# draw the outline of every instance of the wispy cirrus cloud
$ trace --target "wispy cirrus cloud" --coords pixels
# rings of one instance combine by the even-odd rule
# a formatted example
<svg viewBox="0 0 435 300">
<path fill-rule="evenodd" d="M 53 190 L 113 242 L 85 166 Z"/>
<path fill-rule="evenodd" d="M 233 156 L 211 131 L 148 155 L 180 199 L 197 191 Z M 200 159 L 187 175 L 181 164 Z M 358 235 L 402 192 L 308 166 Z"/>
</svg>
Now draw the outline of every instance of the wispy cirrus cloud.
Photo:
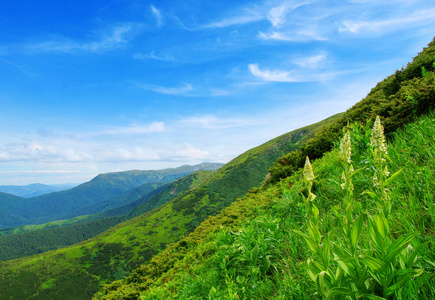
<svg viewBox="0 0 435 300">
<path fill-rule="evenodd" d="M 133 23 L 128 23 L 126 24 L 118 25 L 100 33 L 100 36 L 96 40 L 83 42 L 62 37 L 53 40 L 36 43 L 26 44 L 22 46 L 14 46 L 13 49 L 26 53 L 56 52 L 59 53 L 88 52 L 96 52 L 112 50 L 126 46 L 131 39 L 139 32 L 142 26 L 141 24 Z"/>
<path fill-rule="evenodd" d="M 313 1 L 284 1 L 278 5 L 273 7 L 269 10 L 267 14 L 267 18 L 272 25 L 272 26 L 276 28 L 280 28 L 282 27 L 291 20 L 291 13 L 296 9 L 304 5 L 311 3 Z"/>
<path fill-rule="evenodd" d="M 153 91 L 157 93 L 171 95 L 183 95 L 193 90 L 193 88 L 191 84 L 187 83 L 180 87 L 167 87 L 155 85 L 147 84 L 139 84 L 137 85 L 143 89 L 144 89 Z"/>
<path fill-rule="evenodd" d="M 163 22 L 163 17 L 161 11 L 158 9 L 153 5 L 151 5 L 150 8 L 152 13 L 156 19 L 157 25 L 158 27 L 162 26 Z"/>
<path fill-rule="evenodd" d="M 156 51 L 152 51 L 149 53 L 137 53 L 133 55 L 134 60 L 135 59 L 144 60 L 148 59 L 162 61 L 175 61 L 175 57 L 167 55 L 159 55 L 154 52 Z"/>
<path fill-rule="evenodd" d="M 260 21 L 265 19 L 266 16 L 262 7 L 258 5 L 254 4 L 255 5 L 250 5 L 246 6 L 229 13 L 230 14 L 217 21 L 211 22 L 201 27 L 204 28 L 223 28 L 238 25 L 242 25 Z"/>
<path fill-rule="evenodd" d="M 354 20 L 348 19 L 343 21 L 339 28 L 339 32 L 344 33 L 348 32 L 353 34 L 376 33 L 380 34 L 388 32 L 401 30 L 410 28 L 410 27 L 419 25 L 423 23 L 428 24 L 435 24 L 435 7 L 431 8 L 417 10 L 411 13 L 407 12 L 403 14 L 391 16 L 390 18 L 375 19 L 367 20 Z"/>
<path fill-rule="evenodd" d="M 248 67 L 251 73 L 256 77 L 260 79 L 265 81 L 278 82 L 301 82 L 305 81 L 297 75 L 296 75 L 294 71 L 272 70 L 264 70 L 266 69 L 261 70 L 258 64 L 249 64 Z"/>
<path fill-rule="evenodd" d="M 292 62 L 300 67 L 305 68 L 317 68 L 321 63 L 325 62 L 328 56 L 327 52 L 322 52 L 311 56 L 299 57 L 296 58 L 292 60 Z"/>
</svg>

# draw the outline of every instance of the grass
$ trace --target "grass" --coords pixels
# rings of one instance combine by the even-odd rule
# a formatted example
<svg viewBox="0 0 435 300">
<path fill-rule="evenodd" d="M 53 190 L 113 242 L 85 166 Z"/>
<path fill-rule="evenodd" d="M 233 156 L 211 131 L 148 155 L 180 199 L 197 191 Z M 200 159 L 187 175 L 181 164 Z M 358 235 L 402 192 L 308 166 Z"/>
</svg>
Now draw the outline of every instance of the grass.
<svg viewBox="0 0 435 300">
<path fill-rule="evenodd" d="M 273 187 L 258 193 L 269 199 L 263 201 L 268 204 L 252 209 L 252 216 L 234 228 L 222 228 L 209 236 L 205 242 L 187 252 L 182 259 L 160 277 L 147 283 L 137 283 L 141 299 L 314 299 L 323 298 L 348 299 L 431 299 L 435 297 L 434 205 L 433 198 L 435 187 L 435 117 L 433 113 L 407 126 L 396 134 L 388 146 L 388 158 L 383 163 L 388 166 L 390 173 L 385 180 L 400 172 L 387 184 L 392 202 L 391 212 L 386 217 L 383 208 L 367 191 L 373 191 L 373 168 L 371 162 L 370 134 L 363 128 L 355 128 L 352 137 L 352 162 L 355 170 L 360 170 L 352 177 L 354 205 L 349 224 L 342 223 L 348 206 L 346 191 L 341 188 L 343 167 L 338 144 L 334 150 L 312 164 L 316 178 L 312 181 L 311 192 L 317 196 L 309 207 L 304 199 L 310 191 L 300 171 Z M 343 261 L 349 264 L 339 252 L 341 248 L 351 252 L 346 227 L 355 233 L 354 252 L 358 265 L 367 270 L 366 279 L 360 291 L 355 287 Z M 329 253 L 329 265 L 324 271 L 318 266 L 324 264 L 316 250 L 316 245 L 308 246 L 305 236 L 311 236 L 308 224 L 315 221 L 315 206 L 319 209 L 316 227 L 319 233 L 318 245 L 324 254 Z M 388 225 L 384 239 L 390 246 L 383 257 L 379 256 L 380 251 L 372 234 L 377 226 L 372 220 L 380 219 L 383 214 Z M 394 274 L 390 276 L 386 270 L 374 265 L 374 261 L 384 259 L 393 249 L 392 244 L 400 247 L 388 265 Z M 329 269 L 342 274 L 334 286 L 323 272 Z M 134 280 L 126 280 L 131 283 L 122 291 L 127 294 L 135 289 Z M 109 292 L 105 299 L 116 299 L 117 295 Z M 388 282 L 375 276 L 393 278 Z M 309 267 L 315 261 L 318 267 Z M 381 281 L 387 282 L 383 287 Z"/>
</svg>

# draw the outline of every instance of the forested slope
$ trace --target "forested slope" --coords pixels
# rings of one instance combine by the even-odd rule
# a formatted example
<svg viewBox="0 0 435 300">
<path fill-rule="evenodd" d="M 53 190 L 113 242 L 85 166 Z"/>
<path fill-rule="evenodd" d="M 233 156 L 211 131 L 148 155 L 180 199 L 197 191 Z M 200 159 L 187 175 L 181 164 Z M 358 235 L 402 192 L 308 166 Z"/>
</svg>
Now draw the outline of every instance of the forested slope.
<svg viewBox="0 0 435 300">
<path fill-rule="evenodd" d="M 0 228 L 20 226 L 30 224 L 39 224 L 49 222 L 55 220 L 67 219 L 70 217 L 78 215 L 77 210 L 85 209 L 84 214 L 89 212 L 84 208 L 106 201 L 123 194 L 139 186 L 147 183 L 151 184 L 150 188 L 155 189 L 161 183 L 165 183 L 170 182 L 196 171 L 204 169 L 217 169 L 222 164 L 213 164 L 203 163 L 195 166 L 183 166 L 176 168 L 169 169 L 144 171 L 138 170 L 100 174 L 90 181 L 68 190 L 12 202 L 0 206 L 0 214 L 6 216 L 0 220 Z M 127 201 L 134 201 L 138 199 L 129 197 Z M 110 202 L 109 206 L 113 207 L 114 203 Z M 105 209 L 105 206 L 97 208 Z M 119 205 L 127 204 L 124 202 Z M 95 209 L 91 210 L 95 213 Z"/>
</svg>

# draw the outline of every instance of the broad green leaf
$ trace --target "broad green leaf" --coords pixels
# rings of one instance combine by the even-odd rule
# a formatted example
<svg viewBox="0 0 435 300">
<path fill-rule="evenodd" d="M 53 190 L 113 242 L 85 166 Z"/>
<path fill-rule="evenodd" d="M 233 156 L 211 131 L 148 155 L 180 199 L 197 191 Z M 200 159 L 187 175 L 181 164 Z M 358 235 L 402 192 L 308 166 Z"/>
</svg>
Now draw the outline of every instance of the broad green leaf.
<svg viewBox="0 0 435 300">
<path fill-rule="evenodd" d="M 371 198 L 376 200 L 377 199 L 377 195 L 373 192 L 369 191 L 365 191 L 361 194 L 366 194 L 370 196 Z"/>
<path fill-rule="evenodd" d="M 366 298 L 374 300 L 387 300 L 387 299 L 382 297 L 371 294 L 365 294 L 361 295 L 362 300 L 363 299 Z"/>
<path fill-rule="evenodd" d="M 304 238 L 308 246 L 312 252 L 317 253 L 318 244 L 308 235 L 300 231 L 296 230 L 293 231 L 300 235 Z"/>
<path fill-rule="evenodd" d="M 326 270 L 329 267 L 331 247 L 330 239 L 328 234 L 324 241 L 323 246 L 323 262 L 325 266 Z"/>
<path fill-rule="evenodd" d="M 381 214 L 375 215 L 374 220 L 376 227 L 377 231 L 381 234 L 383 238 L 387 238 L 386 237 L 389 231 L 388 221 L 382 213 Z"/>
<path fill-rule="evenodd" d="M 385 181 L 384 186 L 385 187 L 392 183 L 396 178 L 398 176 L 402 173 L 403 169 L 401 169 L 395 173 L 389 178 Z"/>
<path fill-rule="evenodd" d="M 389 297 L 395 294 L 395 292 L 404 286 L 405 282 L 409 281 L 410 280 L 412 276 L 411 272 L 407 272 L 402 278 L 400 281 L 395 284 L 390 286 L 384 290 L 384 295 Z"/>
<path fill-rule="evenodd" d="M 322 269 L 320 265 L 312 260 L 313 259 L 308 259 L 307 264 L 307 270 L 310 277 L 313 281 L 316 281 L 317 276 L 321 271 L 322 273 Z"/>
<path fill-rule="evenodd" d="M 325 286 L 324 277 L 326 273 L 327 272 L 323 271 L 319 273 L 316 279 L 317 286 L 317 290 L 324 298 L 326 295 Z"/>
<path fill-rule="evenodd" d="M 310 235 L 316 243 L 319 243 L 321 240 L 321 236 L 319 231 L 317 227 L 313 222 L 309 221 L 307 225 L 308 225 L 308 231 Z"/>
<path fill-rule="evenodd" d="M 258 243 L 251 251 L 250 253 L 250 257 L 252 262 L 256 262 L 257 260 L 257 258 L 259 250 Z"/>
<path fill-rule="evenodd" d="M 399 237 L 392 245 L 388 248 L 387 253 L 384 259 L 385 262 L 388 263 L 392 262 L 397 255 L 399 253 L 400 253 L 413 238 L 418 235 L 418 232 L 414 233 L 413 233 Z"/>
<path fill-rule="evenodd" d="M 331 289 L 330 289 L 327 294 L 327 298 L 330 298 L 338 296 L 350 295 L 354 293 L 350 288 L 342 287 L 335 287 Z"/>
<path fill-rule="evenodd" d="M 361 256 L 360 258 L 362 262 L 366 265 L 373 271 L 377 272 L 381 272 L 385 269 L 387 265 L 381 260 L 373 257 L 367 256 Z"/>
<path fill-rule="evenodd" d="M 353 226 L 351 234 L 351 246 L 353 253 L 354 254 L 356 250 L 356 246 L 362 229 L 363 221 L 361 216 L 359 216 L 356 220 Z"/>
<path fill-rule="evenodd" d="M 271 264 L 268 256 L 264 256 L 261 263 L 260 270 L 263 273 L 261 274 L 265 274 L 268 270 L 269 269 Z"/>
</svg>

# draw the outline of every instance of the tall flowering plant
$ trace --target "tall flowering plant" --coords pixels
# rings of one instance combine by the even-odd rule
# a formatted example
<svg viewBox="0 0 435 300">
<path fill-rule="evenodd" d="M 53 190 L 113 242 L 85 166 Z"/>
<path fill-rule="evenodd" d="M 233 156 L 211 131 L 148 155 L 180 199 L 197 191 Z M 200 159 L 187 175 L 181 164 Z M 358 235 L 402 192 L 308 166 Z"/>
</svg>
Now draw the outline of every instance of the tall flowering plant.
<svg viewBox="0 0 435 300">
<path fill-rule="evenodd" d="M 388 187 L 400 173 L 400 170 L 390 177 L 387 166 L 388 153 L 382 124 L 377 116 L 370 140 L 370 160 L 372 164 L 368 170 L 375 170 L 372 179 L 373 185 L 371 189 L 364 192 L 372 197 L 380 208 L 375 215 L 361 213 L 361 204 L 355 197 L 352 179 L 361 169 L 355 171 L 352 162 L 351 132 L 346 132 L 340 144 L 340 151 L 339 156 L 342 167 L 340 186 L 343 191 L 342 205 L 334 208 L 334 214 L 340 225 L 338 239 L 332 242 L 328 233 L 323 237 L 320 229 L 322 225 L 319 221 L 319 211 L 314 203 L 315 195 L 311 192 L 314 176 L 311 164 L 307 156 L 303 174 L 308 193 L 304 198 L 307 214 L 307 225 L 308 233 L 297 231 L 306 241 L 313 255 L 307 260 L 307 270 L 311 279 L 316 282 L 317 291 L 324 299 L 386 299 L 399 294 L 404 283 L 411 278 L 421 274 L 423 270 L 418 270 L 413 267 L 417 258 L 418 249 L 414 250 L 408 243 L 417 235 L 413 233 L 394 239 L 389 231 L 388 217 L 392 208 L 391 196 Z M 367 228 L 369 242 L 362 245 L 359 241 L 364 228 Z M 340 211 L 340 207 L 344 208 L 344 212 Z"/>
</svg>

